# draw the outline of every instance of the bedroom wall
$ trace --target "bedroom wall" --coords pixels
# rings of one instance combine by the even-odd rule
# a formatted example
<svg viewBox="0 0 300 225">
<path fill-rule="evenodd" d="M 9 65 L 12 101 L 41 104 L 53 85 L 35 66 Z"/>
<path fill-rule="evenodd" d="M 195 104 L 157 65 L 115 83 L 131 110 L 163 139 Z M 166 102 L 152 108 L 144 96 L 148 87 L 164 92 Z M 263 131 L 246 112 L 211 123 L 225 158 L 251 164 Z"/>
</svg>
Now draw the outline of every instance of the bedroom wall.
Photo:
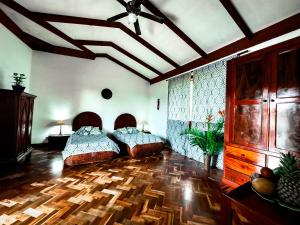
<svg viewBox="0 0 300 225">
<path fill-rule="evenodd" d="M 32 50 L 27 46 L 12 33 L 8 30 L 0 23 L 0 89 L 11 89 L 12 81 L 12 76 L 14 72 L 26 74 L 27 78 L 24 84 L 26 87 L 25 91 L 28 92 L 30 91 L 30 82 L 31 70 Z"/>
<path fill-rule="evenodd" d="M 46 137 L 50 134 L 58 134 L 59 128 L 54 122 L 61 119 L 66 121 L 66 125 L 63 128 L 63 133 L 70 133 L 72 119 L 79 113 L 85 111 L 93 111 L 99 114 L 102 118 L 104 131 L 112 132 L 115 118 L 122 113 L 130 113 L 136 116 L 138 121 L 147 120 L 148 116 L 149 88 L 149 83 L 140 78 L 123 68 L 107 59 L 102 58 L 94 60 L 89 60 L 57 55 L 34 51 L 32 59 L 31 93 L 37 95 L 34 112 L 33 125 L 32 143 L 40 143 L 45 141 Z M 112 90 L 113 96 L 111 100 L 106 100 L 101 97 L 101 89 L 108 88 Z"/>
<path fill-rule="evenodd" d="M 150 86 L 149 89 L 149 121 L 148 119 L 149 124 L 148 128 L 151 132 L 152 133 L 160 136 L 164 138 L 166 138 L 167 123 L 168 101 L 168 82 L 166 81 L 162 81 L 160 82 Z M 159 110 L 157 110 L 157 99 L 160 99 L 160 105 Z"/>
</svg>

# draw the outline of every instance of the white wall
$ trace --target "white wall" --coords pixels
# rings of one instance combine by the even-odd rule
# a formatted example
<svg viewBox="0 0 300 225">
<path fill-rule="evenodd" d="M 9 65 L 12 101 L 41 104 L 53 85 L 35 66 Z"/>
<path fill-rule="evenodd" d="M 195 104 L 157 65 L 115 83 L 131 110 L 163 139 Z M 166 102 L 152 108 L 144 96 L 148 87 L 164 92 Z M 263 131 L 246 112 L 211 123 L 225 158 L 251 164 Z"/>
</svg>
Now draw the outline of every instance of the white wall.
<svg viewBox="0 0 300 225">
<path fill-rule="evenodd" d="M 109 132 L 113 131 L 113 126 L 115 118 L 122 113 L 129 113 L 134 114 L 138 121 L 147 120 L 148 116 L 149 88 L 149 83 L 140 78 L 123 68 L 107 59 L 101 58 L 93 60 L 82 59 L 34 51 L 32 59 L 31 93 L 37 95 L 35 106 L 33 122 L 33 130 L 32 143 L 42 143 L 48 135 L 58 133 L 59 127 L 55 125 L 55 121 L 62 119 L 65 120 L 67 125 L 63 127 L 63 132 L 67 133 L 71 132 L 71 123 L 74 117 L 79 113 L 85 111 L 92 111 L 98 113 L 101 117 L 103 121 L 103 130 Z M 113 96 L 111 100 L 106 100 L 101 97 L 101 89 L 108 88 L 112 90 Z"/>
<path fill-rule="evenodd" d="M 162 81 L 160 82 L 150 86 L 149 91 L 149 97 L 150 95 L 149 102 L 149 130 L 154 134 L 156 134 L 165 138 L 166 138 L 167 123 L 168 101 L 168 82 L 166 81 Z M 157 99 L 160 99 L 160 106 L 159 110 L 157 110 Z"/>
<path fill-rule="evenodd" d="M 27 46 L 12 33 L 8 30 L 0 23 L 0 89 L 12 89 L 11 86 L 13 81 L 12 76 L 14 72 L 18 73 L 22 73 L 26 75 L 27 79 L 25 80 L 24 85 L 26 87 L 25 91 L 28 92 L 30 91 L 30 82 L 31 68 L 32 50 Z"/>
</svg>

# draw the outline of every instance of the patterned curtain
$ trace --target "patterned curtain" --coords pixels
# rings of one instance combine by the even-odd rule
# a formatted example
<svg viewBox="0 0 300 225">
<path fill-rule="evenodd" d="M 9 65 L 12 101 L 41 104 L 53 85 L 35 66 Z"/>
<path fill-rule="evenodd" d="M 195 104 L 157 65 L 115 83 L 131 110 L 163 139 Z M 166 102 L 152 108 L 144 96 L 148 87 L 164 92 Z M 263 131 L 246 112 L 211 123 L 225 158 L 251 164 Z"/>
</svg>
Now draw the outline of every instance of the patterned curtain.
<svg viewBox="0 0 300 225">
<path fill-rule="evenodd" d="M 190 147 L 189 140 L 186 135 L 179 135 L 188 127 L 189 113 L 189 102 L 191 96 L 192 106 L 191 118 L 192 120 L 192 127 L 196 128 L 200 130 L 205 130 L 207 125 L 206 120 L 208 113 L 210 113 L 217 116 L 219 110 L 225 109 L 226 81 L 226 64 L 230 57 L 194 71 L 193 94 L 194 95 L 190 96 L 190 79 L 191 73 L 180 76 L 169 81 L 169 107 L 168 126 L 167 131 L 168 139 L 173 150 L 203 163 L 203 152 L 197 147 Z M 223 169 L 223 151 L 219 156 L 217 166 L 219 169 Z"/>
<path fill-rule="evenodd" d="M 190 74 L 186 74 L 169 80 L 169 86 L 168 93 L 169 97 L 168 106 L 168 117 L 167 132 L 168 140 L 173 150 L 181 154 L 186 155 L 189 147 L 189 143 L 188 138 L 184 135 L 180 135 L 184 130 L 188 128 L 189 114 L 190 114 L 189 110 L 190 92 Z"/>
<path fill-rule="evenodd" d="M 187 74 L 169 80 L 169 100 L 168 119 L 173 120 L 188 121 L 189 119 L 189 102 L 190 80 L 190 76 L 191 75 Z"/>
<path fill-rule="evenodd" d="M 194 78 L 194 86 L 192 102 L 193 106 L 192 117 L 192 121 L 201 122 L 205 122 L 209 112 L 213 115 L 217 115 L 219 110 L 225 109 L 225 104 L 226 82 L 226 64 L 227 60 L 223 60 L 202 68 L 194 72 L 195 73 Z"/>
<path fill-rule="evenodd" d="M 226 88 L 226 71 L 227 61 L 233 57 L 216 62 L 205 67 L 201 68 L 194 72 L 194 84 L 192 102 L 193 106 L 192 115 L 192 127 L 196 128 L 200 130 L 206 130 L 207 125 L 206 118 L 208 114 L 212 114 L 215 119 L 218 118 L 218 110 L 225 110 Z M 196 147 L 190 147 L 187 156 L 196 160 L 203 162 L 203 152 Z M 223 169 L 223 150 L 219 155 L 217 163 L 217 168 Z M 214 119 L 212 122 L 217 122 Z"/>
</svg>

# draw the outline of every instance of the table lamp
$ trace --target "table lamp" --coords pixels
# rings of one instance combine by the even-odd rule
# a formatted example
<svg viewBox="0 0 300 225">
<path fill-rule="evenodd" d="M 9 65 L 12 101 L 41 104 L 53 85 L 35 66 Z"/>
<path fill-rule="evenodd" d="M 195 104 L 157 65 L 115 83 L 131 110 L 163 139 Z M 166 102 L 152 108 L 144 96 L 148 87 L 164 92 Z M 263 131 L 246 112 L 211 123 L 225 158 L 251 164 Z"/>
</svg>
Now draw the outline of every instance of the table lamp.
<svg viewBox="0 0 300 225">
<path fill-rule="evenodd" d="M 147 121 L 143 121 L 141 122 L 142 128 L 142 132 L 146 131 L 145 130 L 145 125 L 148 125 L 148 122 Z"/>
<path fill-rule="evenodd" d="M 59 135 L 62 135 L 62 127 L 65 123 L 64 120 L 58 120 L 57 123 L 60 127 L 60 130 Z"/>
</svg>

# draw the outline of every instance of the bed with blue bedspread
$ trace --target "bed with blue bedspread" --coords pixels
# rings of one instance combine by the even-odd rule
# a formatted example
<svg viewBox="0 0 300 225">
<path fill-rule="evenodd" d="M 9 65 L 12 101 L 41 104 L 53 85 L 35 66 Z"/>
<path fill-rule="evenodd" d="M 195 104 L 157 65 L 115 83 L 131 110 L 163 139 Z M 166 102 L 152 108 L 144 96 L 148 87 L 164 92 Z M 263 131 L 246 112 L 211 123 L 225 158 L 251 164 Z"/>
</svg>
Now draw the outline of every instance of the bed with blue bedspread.
<svg viewBox="0 0 300 225">
<path fill-rule="evenodd" d="M 149 155 L 159 153 L 164 149 L 164 140 L 159 136 L 148 133 L 143 132 L 136 129 L 136 122 L 135 117 L 130 114 L 122 114 L 116 119 L 115 124 L 115 130 L 113 134 L 113 140 L 118 144 L 120 148 L 122 153 L 127 152 L 132 158 L 137 157 Z"/>
<path fill-rule="evenodd" d="M 109 138 L 101 131 L 102 127 L 102 121 L 100 117 L 96 114 L 92 112 L 84 112 L 75 117 L 72 127 L 75 133 L 71 135 L 66 144 L 66 146 L 62 154 L 63 160 L 66 165 L 73 165 L 84 164 L 102 161 L 111 159 L 119 154 L 120 150 L 117 144 Z"/>
</svg>

